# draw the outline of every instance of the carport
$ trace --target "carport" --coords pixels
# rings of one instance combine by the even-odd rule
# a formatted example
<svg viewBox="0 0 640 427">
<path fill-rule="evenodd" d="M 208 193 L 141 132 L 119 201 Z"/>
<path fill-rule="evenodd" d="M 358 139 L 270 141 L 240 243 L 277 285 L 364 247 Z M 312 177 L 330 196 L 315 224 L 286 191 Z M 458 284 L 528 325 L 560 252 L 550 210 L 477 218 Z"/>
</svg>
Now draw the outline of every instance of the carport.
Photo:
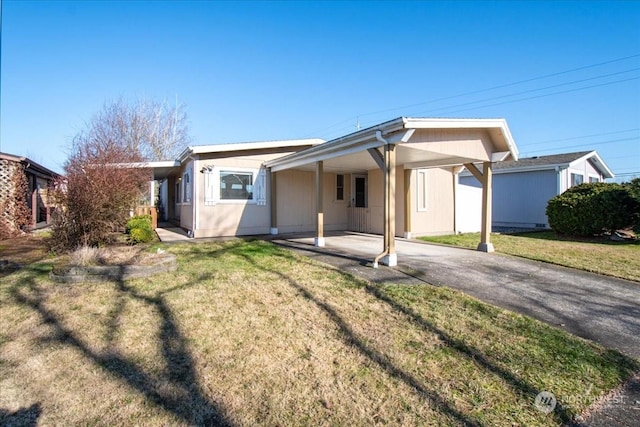
<svg viewBox="0 0 640 427">
<path fill-rule="evenodd" d="M 325 246 L 323 189 L 325 173 L 365 173 L 378 169 L 382 174 L 382 186 L 369 189 L 383 195 L 382 231 L 383 241 L 382 251 L 374 260 L 374 267 L 380 262 L 390 266 L 397 265 L 395 238 L 399 235 L 411 238 L 420 210 L 414 198 L 419 198 L 420 181 L 415 181 L 416 171 L 432 168 L 446 168 L 451 171 L 452 182 L 457 180 L 457 175 L 464 166 L 482 183 L 481 239 L 478 246 L 478 251 L 493 252 L 493 246 L 490 240 L 491 223 L 492 163 L 505 160 L 517 160 L 518 152 L 505 119 L 456 119 L 410 118 L 401 117 L 265 163 L 270 175 L 271 219 L 272 234 L 277 234 L 278 202 L 277 186 L 278 172 L 290 169 L 315 172 L 315 189 L 308 189 L 315 192 L 316 220 L 314 245 Z M 397 211 L 402 213 L 403 230 L 397 230 Z M 435 188 L 431 191 L 455 191 L 455 184 L 450 188 Z M 397 182 L 402 182 L 403 192 L 396 192 Z M 404 176 L 402 181 L 398 181 L 398 169 Z M 442 208 L 435 205 L 434 210 Z"/>
</svg>

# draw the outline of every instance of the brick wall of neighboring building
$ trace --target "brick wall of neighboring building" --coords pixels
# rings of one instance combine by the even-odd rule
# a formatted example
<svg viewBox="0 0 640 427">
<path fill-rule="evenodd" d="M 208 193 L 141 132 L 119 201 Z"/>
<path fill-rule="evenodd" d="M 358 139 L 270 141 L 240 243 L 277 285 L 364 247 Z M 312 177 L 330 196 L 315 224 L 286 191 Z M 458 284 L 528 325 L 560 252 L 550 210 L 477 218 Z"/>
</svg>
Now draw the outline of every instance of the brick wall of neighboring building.
<svg viewBox="0 0 640 427">
<path fill-rule="evenodd" d="M 16 231 L 13 219 L 13 214 L 11 210 L 14 193 L 14 188 L 13 177 L 16 170 L 21 167 L 20 163 L 4 159 L 0 159 L 0 220 L 2 224 L 9 228 L 9 231 Z"/>
</svg>

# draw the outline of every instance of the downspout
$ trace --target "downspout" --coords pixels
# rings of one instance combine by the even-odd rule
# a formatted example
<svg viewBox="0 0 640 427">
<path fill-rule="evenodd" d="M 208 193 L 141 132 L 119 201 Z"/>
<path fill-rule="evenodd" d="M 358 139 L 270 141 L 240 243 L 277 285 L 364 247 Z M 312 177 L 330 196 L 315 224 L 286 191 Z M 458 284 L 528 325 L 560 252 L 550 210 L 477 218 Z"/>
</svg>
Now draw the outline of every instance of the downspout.
<svg viewBox="0 0 640 427">
<path fill-rule="evenodd" d="M 190 238 L 195 238 L 195 234 L 197 227 L 197 223 L 198 219 L 197 214 L 197 208 L 196 204 L 197 200 L 197 183 L 196 185 L 197 162 L 199 157 L 192 154 L 189 158 L 193 161 L 192 169 L 191 197 L 192 219 L 192 229 L 190 233 L 188 233 Z"/>
<path fill-rule="evenodd" d="M 384 195 L 384 210 L 386 214 L 384 220 L 385 218 L 384 231 L 384 245 L 383 250 L 380 254 L 376 256 L 373 262 L 373 268 L 378 268 L 379 262 L 380 259 L 389 254 L 389 245 L 387 236 L 389 231 L 387 221 L 388 223 L 389 211 L 389 202 L 388 185 L 385 184 L 388 179 L 388 171 L 389 167 L 388 162 L 388 155 L 385 150 L 385 157 L 384 155 L 385 165 L 385 170 L 383 171 Z M 375 135 L 377 140 L 385 145 L 389 145 L 389 142 L 383 138 L 381 131 L 377 130 Z"/>
</svg>

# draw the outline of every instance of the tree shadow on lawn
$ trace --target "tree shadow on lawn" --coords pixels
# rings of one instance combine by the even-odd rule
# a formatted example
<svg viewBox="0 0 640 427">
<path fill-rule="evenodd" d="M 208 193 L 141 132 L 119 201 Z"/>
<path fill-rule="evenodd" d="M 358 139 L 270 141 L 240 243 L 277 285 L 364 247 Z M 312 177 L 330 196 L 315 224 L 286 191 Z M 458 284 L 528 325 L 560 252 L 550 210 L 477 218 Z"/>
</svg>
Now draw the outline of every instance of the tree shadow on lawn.
<svg viewBox="0 0 640 427">
<path fill-rule="evenodd" d="M 246 262 L 268 273 L 276 275 L 285 281 L 302 296 L 316 305 L 336 324 L 346 344 L 356 349 L 363 355 L 393 377 L 400 380 L 410 387 L 422 397 L 432 403 L 446 414 L 462 424 L 472 426 L 482 426 L 481 422 L 456 409 L 446 398 L 414 376 L 395 365 L 389 356 L 378 350 L 361 338 L 338 313 L 330 304 L 314 294 L 311 290 L 289 276 L 278 270 L 260 265 L 250 253 L 243 252 L 242 247 L 238 247 L 234 253 L 245 258 Z M 364 286 L 366 292 L 388 305 L 394 310 L 401 313 L 428 332 L 436 335 L 449 347 L 478 366 L 504 379 L 514 390 L 518 394 L 531 397 L 531 403 L 540 391 L 514 374 L 495 365 L 479 350 L 470 346 L 461 340 L 455 339 L 446 332 L 425 319 L 410 308 L 397 302 L 385 294 L 375 285 L 368 284 Z M 571 422 L 572 414 L 558 402 L 553 415 L 557 421 L 565 423 Z M 348 273 L 336 271 L 347 280 L 354 281 L 359 281 Z M 291 260 L 292 256 L 281 251 L 271 254 Z M 314 268 L 318 266 L 300 259 L 296 261 L 306 263 Z"/>
<path fill-rule="evenodd" d="M 42 412 L 42 410 L 39 403 L 35 403 L 28 407 L 11 412 L 4 409 L 0 408 L 0 424 L 7 427 L 15 426 L 16 427 L 36 427 L 38 424 L 38 420 Z"/>
<path fill-rule="evenodd" d="M 162 295 L 148 296 L 141 294 L 121 280 L 114 282 L 118 293 L 118 299 L 109 314 L 109 331 L 106 338 L 109 345 L 106 351 L 97 351 L 81 339 L 78 334 L 64 325 L 62 319 L 54 312 L 46 307 L 46 298 L 34 279 L 43 272 L 37 270 L 31 275 L 18 281 L 10 291 L 16 302 L 37 312 L 44 323 L 54 328 L 54 332 L 46 340 L 68 346 L 78 350 L 90 361 L 104 370 L 123 380 L 133 389 L 139 392 L 152 403 L 192 425 L 221 426 L 232 426 L 231 422 L 224 414 L 223 407 L 208 399 L 198 381 L 193 359 L 188 348 L 186 339 L 179 329 L 175 317 Z M 126 358 L 113 348 L 112 343 L 118 332 L 120 318 L 127 298 L 138 300 L 151 307 L 160 315 L 161 324 L 157 333 L 161 351 L 166 367 L 163 373 L 159 375 L 146 372 L 132 360 Z"/>
</svg>

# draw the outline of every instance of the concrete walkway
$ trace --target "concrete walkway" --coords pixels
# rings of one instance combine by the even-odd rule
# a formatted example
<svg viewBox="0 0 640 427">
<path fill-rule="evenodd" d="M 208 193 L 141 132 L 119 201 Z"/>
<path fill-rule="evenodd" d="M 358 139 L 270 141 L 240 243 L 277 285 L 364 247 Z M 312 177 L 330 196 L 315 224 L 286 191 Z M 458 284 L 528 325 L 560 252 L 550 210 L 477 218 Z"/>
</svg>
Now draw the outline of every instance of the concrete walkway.
<svg viewBox="0 0 640 427">
<path fill-rule="evenodd" d="M 374 282 L 382 282 L 416 284 L 425 283 L 457 289 L 491 304 L 530 316 L 640 360 L 640 283 L 617 279 L 515 257 L 397 239 L 396 244 L 399 266 L 394 268 L 382 267 L 378 269 L 371 268 L 371 261 L 382 250 L 382 237 L 352 233 L 344 233 L 326 236 L 326 248 L 313 248 L 313 237 L 292 236 L 273 239 L 276 243 Z M 621 404 L 608 406 L 590 416 L 585 425 L 596 426 L 637 426 L 640 418 L 640 377 L 636 376 L 622 390 Z"/>
<path fill-rule="evenodd" d="M 193 241 L 188 236 L 186 231 L 179 227 L 166 223 L 161 223 L 155 230 L 161 242 L 166 243 L 171 243 Z"/>
</svg>

